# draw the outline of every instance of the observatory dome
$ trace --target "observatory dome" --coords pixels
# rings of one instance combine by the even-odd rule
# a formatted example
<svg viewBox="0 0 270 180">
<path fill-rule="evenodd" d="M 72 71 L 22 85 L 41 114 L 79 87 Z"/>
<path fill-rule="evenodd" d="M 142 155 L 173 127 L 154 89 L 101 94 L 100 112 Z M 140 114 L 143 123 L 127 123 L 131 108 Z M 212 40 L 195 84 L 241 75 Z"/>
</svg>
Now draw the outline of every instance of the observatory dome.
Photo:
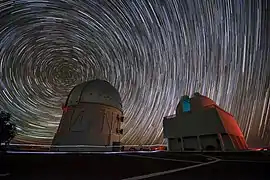
<svg viewBox="0 0 270 180">
<path fill-rule="evenodd" d="M 181 99 L 177 106 L 176 113 L 176 114 L 180 114 L 184 112 L 187 112 L 192 111 L 192 112 L 204 109 L 205 107 L 213 105 L 216 105 L 216 103 L 212 100 L 209 98 L 198 93 L 194 93 L 192 97 L 190 98 L 186 95 L 181 97 Z"/>
<path fill-rule="evenodd" d="M 193 111 L 195 111 L 203 109 L 208 106 L 215 105 L 217 104 L 211 99 L 198 93 L 194 93 L 194 94 L 190 101 L 191 105 L 192 112 Z"/>
<path fill-rule="evenodd" d="M 103 80 L 97 79 L 96 80 L 92 80 L 78 85 L 73 88 L 70 93 L 68 97 L 66 102 L 66 106 L 75 106 L 80 103 L 93 103 L 102 104 L 117 108 L 117 109 L 122 110 L 122 106 L 120 94 L 118 92 L 109 82 Z"/>
</svg>

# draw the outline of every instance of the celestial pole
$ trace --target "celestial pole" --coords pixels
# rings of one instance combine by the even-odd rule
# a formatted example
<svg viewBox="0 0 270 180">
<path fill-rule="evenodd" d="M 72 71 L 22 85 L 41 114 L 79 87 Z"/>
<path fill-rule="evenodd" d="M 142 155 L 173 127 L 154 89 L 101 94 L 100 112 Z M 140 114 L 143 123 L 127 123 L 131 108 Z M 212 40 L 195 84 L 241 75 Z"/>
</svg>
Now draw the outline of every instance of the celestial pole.
<svg viewBox="0 0 270 180">
<path fill-rule="evenodd" d="M 270 28 L 269 5 L 267 0 L 161 0 L 118 0 L 104 1 L 92 0 L 86 1 L 64 0 L 0 0 L 0 108 L 12 114 L 13 121 L 17 124 L 18 132 L 17 140 L 24 142 L 39 143 L 51 140 L 56 131 L 62 114 L 61 105 L 65 101 L 70 90 L 79 83 L 97 78 L 107 80 L 118 89 L 121 95 L 125 117 L 123 143 L 138 144 L 163 143 L 162 130 L 162 121 L 164 116 L 174 114 L 177 105 L 182 95 L 190 95 L 197 91 L 211 98 L 220 106 L 234 115 L 247 139 L 256 138 L 269 144 L 270 138 L 270 42 L 269 34 Z"/>
</svg>

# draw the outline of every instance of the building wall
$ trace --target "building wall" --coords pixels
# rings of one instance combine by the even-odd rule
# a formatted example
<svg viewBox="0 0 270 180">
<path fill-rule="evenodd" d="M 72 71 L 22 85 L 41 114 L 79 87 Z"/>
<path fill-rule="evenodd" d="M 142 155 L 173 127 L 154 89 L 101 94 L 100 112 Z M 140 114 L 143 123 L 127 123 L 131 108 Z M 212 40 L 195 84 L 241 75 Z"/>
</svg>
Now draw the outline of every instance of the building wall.
<svg viewBox="0 0 270 180">
<path fill-rule="evenodd" d="M 225 128 L 227 133 L 233 135 L 243 137 L 243 136 L 242 132 L 237 123 L 237 122 L 233 116 L 226 112 L 220 109 L 217 109 L 218 114 L 222 120 L 222 123 Z"/>
<path fill-rule="evenodd" d="M 189 150 L 204 150 L 213 148 L 216 150 L 225 150 L 230 151 L 238 149 L 247 149 L 247 146 L 243 136 L 234 118 L 229 114 L 219 109 L 214 107 L 210 107 L 201 111 L 197 111 L 196 113 L 185 113 L 180 116 L 169 119 L 164 119 L 164 137 L 169 138 L 168 143 L 169 149 L 174 151 Z M 179 140 L 182 139 L 182 141 Z"/>
<path fill-rule="evenodd" d="M 227 144 L 229 143 L 233 145 L 227 145 L 226 148 L 228 148 L 232 146 L 236 149 L 248 149 L 248 146 L 243 135 L 241 130 L 238 125 L 237 122 L 234 117 L 230 114 L 220 109 L 217 109 L 218 114 L 220 117 L 222 121 L 222 123 L 226 130 L 226 136 L 229 136 L 229 138 L 227 137 L 224 138 L 228 141 Z"/>
<path fill-rule="evenodd" d="M 175 152 L 179 151 L 182 151 L 182 142 L 181 138 L 169 138 L 168 141 L 168 150 L 171 151 L 177 151 Z"/>
<path fill-rule="evenodd" d="M 184 151 L 189 151 L 198 150 L 200 149 L 200 145 L 199 145 L 197 136 L 193 136 L 191 137 L 184 137 L 182 138 L 183 148 Z"/>
<path fill-rule="evenodd" d="M 108 145 L 112 145 L 114 141 L 119 143 L 121 135 L 116 130 L 121 128 L 121 124 L 120 120 L 123 115 L 121 111 L 115 108 L 99 104 L 89 103 L 80 103 L 76 106 L 72 106 L 65 112 L 63 114 L 57 133 L 56 132 L 52 145 L 76 145 L 80 144 L 85 145 L 97 145 L 101 146 Z"/>
<path fill-rule="evenodd" d="M 200 139 L 200 145 L 202 150 L 222 150 L 222 146 L 221 141 L 218 136 L 218 134 L 210 134 L 208 135 L 203 135 L 199 137 Z"/>
<path fill-rule="evenodd" d="M 231 139 L 229 134 L 223 134 L 222 137 L 224 145 L 224 150 L 226 151 L 230 151 L 235 150 L 235 147 L 232 141 L 232 139 Z"/>
<path fill-rule="evenodd" d="M 210 134 L 224 133 L 226 132 L 216 111 L 214 108 L 210 108 L 202 111 L 199 111 L 195 113 L 186 113 L 186 115 L 182 115 L 182 116 L 171 119 L 165 120 L 163 121 L 164 125 L 164 137 L 167 138 L 172 138 L 197 135 Z"/>
</svg>

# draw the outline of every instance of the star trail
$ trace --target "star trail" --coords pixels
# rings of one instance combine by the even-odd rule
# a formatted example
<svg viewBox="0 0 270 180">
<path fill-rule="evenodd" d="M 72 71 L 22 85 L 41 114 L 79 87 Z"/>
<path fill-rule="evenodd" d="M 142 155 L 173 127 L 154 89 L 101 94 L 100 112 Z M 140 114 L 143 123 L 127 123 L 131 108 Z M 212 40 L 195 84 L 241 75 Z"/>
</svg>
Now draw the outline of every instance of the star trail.
<svg viewBox="0 0 270 180">
<path fill-rule="evenodd" d="M 220 106 L 235 116 L 247 140 L 269 143 L 270 135 L 270 50 L 269 42 L 270 22 L 267 0 L 168 0 L 164 1 L 140 0 L 95 1 L 55 0 L 1 0 L 0 6 L 0 108 L 11 113 L 18 129 L 17 140 L 32 143 L 49 142 L 53 137 L 57 129 L 62 114 L 61 105 L 65 101 L 70 90 L 79 83 L 97 78 L 107 80 L 118 89 L 121 95 L 125 117 L 123 128 L 125 132 L 122 141 L 129 144 L 146 144 L 163 142 L 162 131 L 162 123 L 163 117 L 174 113 L 181 96 L 186 94 L 190 95 L 197 92 L 210 97 Z"/>
</svg>

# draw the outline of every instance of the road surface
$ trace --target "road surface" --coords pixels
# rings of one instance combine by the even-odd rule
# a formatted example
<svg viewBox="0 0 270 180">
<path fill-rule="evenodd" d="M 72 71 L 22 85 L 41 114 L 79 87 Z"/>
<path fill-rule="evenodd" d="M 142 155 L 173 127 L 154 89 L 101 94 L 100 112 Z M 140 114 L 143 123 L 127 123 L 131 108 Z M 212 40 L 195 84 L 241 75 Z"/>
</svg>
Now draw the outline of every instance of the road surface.
<svg viewBox="0 0 270 180">
<path fill-rule="evenodd" d="M 219 180 L 231 180 L 235 179 L 256 180 L 270 180 L 270 158 L 269 154 L 259 152 L 245 153 L 181 153 L 159 152 L 149 152 L 145 153 L 141 152 L 102 153 L 88 153 L 80 154 L 76 153 L 58 154 L 39 153 L 33 154 L 22 152 L 10 152 L 2 157 L 0 164 L 1 170 L 0 179 L 15 179 L 40 180 L 44 179 L 57 180 L 61 179 L 70 180 L 90 179 L 93 180 L 137 180 L 141 179 L 154 180 L 162 179 L 166 180 L 181 179 L 189 180 L 203 179 L 208 180 L 212 179 Z"/>
</svg>

